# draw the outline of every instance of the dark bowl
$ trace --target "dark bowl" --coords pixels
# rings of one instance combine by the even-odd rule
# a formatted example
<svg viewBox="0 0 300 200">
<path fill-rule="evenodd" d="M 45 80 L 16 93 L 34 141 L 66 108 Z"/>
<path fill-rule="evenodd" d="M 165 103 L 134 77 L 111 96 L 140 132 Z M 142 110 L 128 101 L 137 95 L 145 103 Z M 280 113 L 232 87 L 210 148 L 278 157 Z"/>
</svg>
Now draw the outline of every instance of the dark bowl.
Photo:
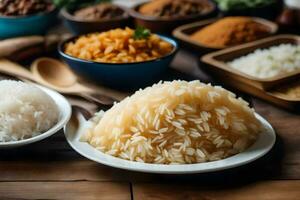
<svg viewBox="0 0 300 200">
<path fill-rule="evenodd" d="M 105 63 L 90 61 L 73 57 L 64 53 L 64 48 L 66 43 L 76 40 L 77 36 L 69 39 L 61 43 L 58 48 L 59 53 L 61 57 L 71 68 L 77 75 L 91 81 L 111 87 L 121 89 L 135 89 L 147 86 L 152 84 L 158 81 L 164 73 L 177 52 L 178 48 L 177 42 L 171 38 L 159 35 L 162 39 L 170 43 L 174 46 L 173 50 L 167 55 L 163 57 L 148 61 L 132 63 Z"/>
<path fill-rule="evenodd" d="M 54 8 L 51 10 L 46 12 L 25 16 L 1 16 L 0 19 L 0 39 L 10 38 L 15 37 L 29 35 L 36 35 L 45 34 L 48 29 L 49 28 L 56 22 L 58 10 Z"/>
<path fill-rule="evenodd" d="M 275 3 L 260 7 L 255 8 L 241 9 L 232 10 L 226 11 L 222 11 L 223 15 L 226 16 L 248 16 L 264 18 L 270 20 L 274 20 L 278 17 L 281 12 L 283 8 L 283 1 L 281 0 L 276 0 L 276 2 Z"/>
<path fill-rule="evenodd" d="M 205 19 L 211 18 L 217 15 L 218 11 L 216 6 L 213 2 L 209 1 L 210 6 L 210 10 L 206 13 L 191 16 L 179 17 L 174 17 L 166 18 L 151 16 L 147 16 L 142 14 L 138 11 L 141 6 L 147 3 L 147 2 L 137 5 L 133 8 L 129 10 L 129 13 L 134 19 L 135 24 L 138 25 L 145 27 L 151 30 L 151 31 L 160 33 L 169 34 L 177 27 L 184 24 L 189 23 L 200 20 Z"/>
<path fill-rule="evenodd" d="M 77 35 L 82 34 L 93 32 L 99 32 L 117 28 L 123 28 L 131 25 L 131 20 L 127 10 L 122 7 L 118 6 L 118 7 L 124 11 L 124 15 L 115 18 L 109 19 L 85 20 L 76 18 L 72 13 L 73 12 L 66 10 L 68 9 L 63 9 L 61 10 L 61 14 L 66 25 L 73 33 Z"/>
</svg>

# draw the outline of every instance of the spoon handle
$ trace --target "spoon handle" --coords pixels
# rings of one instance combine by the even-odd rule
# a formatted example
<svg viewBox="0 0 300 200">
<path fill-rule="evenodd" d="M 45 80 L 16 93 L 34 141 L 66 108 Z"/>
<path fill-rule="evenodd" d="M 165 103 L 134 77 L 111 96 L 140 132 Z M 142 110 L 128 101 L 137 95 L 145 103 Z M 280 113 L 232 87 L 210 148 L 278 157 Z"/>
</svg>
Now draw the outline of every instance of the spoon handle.
<svg viewBox="0 0 300 200">
<path fill-rule="evenodd" d="M 72 105 L 72 109 L 73 113 L 77 113 L 77 112 L 81 113 L 86 120 L 89 120 L 93 115 L 91 112 L 84 108 L 80 106 L 74 105 Z"/>
<path fill-rule="evenodd" d="M 28 79 L 34 81 L 36 81 L 34 77 L 29 71 L 25 69 L 21 66 L 8 60 L 4 59 L 0 59 L 0 72 L 13 76 L 17 76 Z"/>
<path fill-rule="evenodd" d="M 41 84 L 56 90 L 62 93 L 73 93 L 71 92 L 67 92 L 58 88 L 51 86 L 53 85 L 46 84 L 42 81 L 37 78 L 29 71 L 17 64 L 12 62 L 5 59 L 0 59 L 0 72 L 5 73 L 9 75 L 15 76 L 27 79 Z M 117 102 L 117 100 L 113 98 L 103 94 L 92 91 L 86 87 L 79 85 L 83 88 L 77 87 L 78 91 L 81 91 L 79 90 L 80 88 L 82 92 L 77 92 L 73 94 L 76 95 L 86 99 L 87 100 L 93 102 L 97 104 L 105 109 L 111 107 L 116 100 Z"/>
<path fill-rule="evenodd" d="M 111 97 L 107 96 L 103 94 L 93 93 L 76 93 L 79 95 L 84 98 L 97 104 L 103 107 L 111 107 L 116 100 Z"/>
</svg>

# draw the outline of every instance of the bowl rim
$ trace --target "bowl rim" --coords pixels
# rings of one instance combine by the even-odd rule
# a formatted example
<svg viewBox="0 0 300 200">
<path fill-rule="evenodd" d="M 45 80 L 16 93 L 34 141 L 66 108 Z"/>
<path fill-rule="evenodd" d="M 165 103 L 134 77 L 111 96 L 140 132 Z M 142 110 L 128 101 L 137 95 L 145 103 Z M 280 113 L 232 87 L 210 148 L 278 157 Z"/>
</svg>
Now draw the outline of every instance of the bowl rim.
<svg viewBox="0 0 300 200">
<path fill-rule="evenodd" d="M 118 16 L 110 19 L 99 19 L 89 20 L 79 19 L 77 18 L 69 12 L 67 8 L 62 8 L 60 12 L 63 18 L 69 20 L 69 21 L 85 23 L 96 23 L 113 22 L 123 20 L 127 20 L 131 17 L 130 16 L 128 11 L 129 10 L 124 7 L 119 5 L 113 4 L 115 6 L 119 8 L 124 12 L 123 15 Z"/>
<path fill-rule="evenodd" d="M 51 9 L 45 12 L 40 12 L 36 13 L 23 16 L 1 16 L 0 14 L 0 20 L 15 20 L 24 19 L 28 19 L 36 17 L 40 17 L 49 15 L 54 13 L 58 11 L 59 9 L 55 6 L 53 4 L 52 9 Z"/>
<path fill-rule="evenodd" d="M 64 54 L 63 48 L 65 45 L 67 43 L 76 39 L 83 35 L 78 35 L 70 38 L 64 41 L 60 42 L 58 46 L 58 50 L 59 54 L 65 58 L 75 61 L 79 62 L 83 62 L 89 64 L 97 64 L 114 66 L 127 65 L 136 65 L 148 63 L 158 62 L 169 57 L 173 55 L 175 55 L 178 50 L 178 42 L 170 37 L 161 35 L 162 34 L 155 34 L 157 35 L 162 39 L 166 41 L 171 44 L 172 44 L 173 48 L 172 51 L 165 55 L 161 57 L 154 59 L 145 61 L 128 63 L 112 63 L 100 62 L 92 61 L 74 57 L 65 53 Z M 82 34 L 85 35 L 87 34 Z"/>
<path fill-rule="evenodd" d="M 150 16 L 144 15 L 137 11 L 138 8 L 143 5 L 150 2 L 151 1 L 148 1 L 140 3 L 129 9 L 129 11 L 128 11 L 130 16 L 136 19 L 145 20 L 143 21 L 161 22 L 171 22 L 189 20 L 196 19 L 200 17 L 203 17 L 209 15 L 213 13 L 217 10 L 217 5 L 213 2 L 209 0 L 206 2 L 211 6 L 210 10 L 204 13 L 197 14 L 193 15 L 182 16 L 165 18 L 163 17 Z"/>
</svg>

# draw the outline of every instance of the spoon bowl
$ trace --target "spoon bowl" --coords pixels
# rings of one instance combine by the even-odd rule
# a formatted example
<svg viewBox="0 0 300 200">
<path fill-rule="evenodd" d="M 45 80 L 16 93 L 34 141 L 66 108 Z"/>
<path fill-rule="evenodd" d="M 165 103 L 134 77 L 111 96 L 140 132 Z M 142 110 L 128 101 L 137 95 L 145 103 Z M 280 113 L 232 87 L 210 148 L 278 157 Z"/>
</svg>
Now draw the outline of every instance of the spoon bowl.
<svg viewBox="0 0 300 200">
<path fill-rule="evenodd" d="M 119 94 L 117 98 L 112 98 L 106 95 L 103 95 L 104 92 L 109 93 L 108 91 L 101 92 L 94 89 L 94 90 L 82 85 L 77 82 L 77 77 L 67 68 L 62 68 L 63 64 L 58 61 L 58 64 L 62 65 L 56 70 L 61 70 L 61 74 L 57 76 L 61 77 L 63 74 L 70 77 L 67 78 L 62 77 L 59 82 L 55 76 L 57 74 L 53 72 L 54 70 L 45 69 L 46 67 L 40 67 L 41 63 L 45 60 L 40 59 L 41 62 L 34 62 L 31 68 L 31 72 L 19 65 L 8 60 L 4 59 L 0 59 L 0 72 L 12 76 L 17 77 L 24 81 L 28 81 L 38 83 L 47 87 L 55 90 L 61 93 L 75 95 L 84 98 L 101 106 L 105 108 L 109 108 L 114 102 L 120 100 L 124 98 L 124 96 Z M 52 74 L 46 79 L 42 78 L 48 74 Z M 47 65 L 47 63 L 44 63 L 47 68 L 54 66 L 52 65 Z M 64 79 L 64 83 L 62 80 Z M 48 58 L 45 59 L 49 60 Z"/>
<path fill-rule="evenodd" d="M 49 83 L 60 87 L 69 87 L 75 85 L 77 82 L 77 78 L 69 68 L 62 63 L 54 59 L 48 58 L 40 58 L 35 61 L 32 66 L 32 70 L 34 71 L 36 70 L 38 75 L 43 79 Z"/>
<path fill-rule="evenodd" d="M 68 66 L 58 60 L 50 58 L 40 58 L 34 61 L 31 66 L 31 70 L 33 74 L 39 81 L 48 86 L 62 92 L 69 94 L 80 96 L 88 100 L 98 104 L 102 106 L 110 106 L 116 101 L 116 99 L 106 95 L 102 92 L 94 90 L 78 82 L 77 76 L 74 74 Z"/>
</svg>

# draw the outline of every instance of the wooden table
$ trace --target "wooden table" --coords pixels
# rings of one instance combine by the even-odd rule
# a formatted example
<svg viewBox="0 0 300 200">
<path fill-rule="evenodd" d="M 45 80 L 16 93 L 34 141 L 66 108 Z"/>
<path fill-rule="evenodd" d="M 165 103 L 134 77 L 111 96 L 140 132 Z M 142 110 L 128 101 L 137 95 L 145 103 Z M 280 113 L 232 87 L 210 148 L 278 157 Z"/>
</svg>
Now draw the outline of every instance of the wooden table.
<svg viewBox="0 0 300 200">
<path fill-rule="evenodd" d="M 300 198 L 300 116 L 273 106 L 256 98 L 245 96 L 252 104 L 258 113 L 267 119 L 273 126 L 277 133 L 277 143 L 270 153 L 258 160 L 245 166 L 220 172 L 194 175 L 158 175 L 129 172 L 104 166 L 88 160 L 73 151 L 66 141 L 62 131 L 41 142 L 17 149 L 0 150 L 0 199 L 73 199 L 92 200 L 104 199 L 125 200 L 129 199 L 142 200 L 154 200 L 158 199 L 171 200 L 260 200 L 278 199 L 283 200 L 296 200 Z M 173 62 L 172 67 L 193 75 L 204 81 L 209 81 L 210 77 L 206 75 L 197 68 L 197 57 L 181 51 Z"/>
</svg>

